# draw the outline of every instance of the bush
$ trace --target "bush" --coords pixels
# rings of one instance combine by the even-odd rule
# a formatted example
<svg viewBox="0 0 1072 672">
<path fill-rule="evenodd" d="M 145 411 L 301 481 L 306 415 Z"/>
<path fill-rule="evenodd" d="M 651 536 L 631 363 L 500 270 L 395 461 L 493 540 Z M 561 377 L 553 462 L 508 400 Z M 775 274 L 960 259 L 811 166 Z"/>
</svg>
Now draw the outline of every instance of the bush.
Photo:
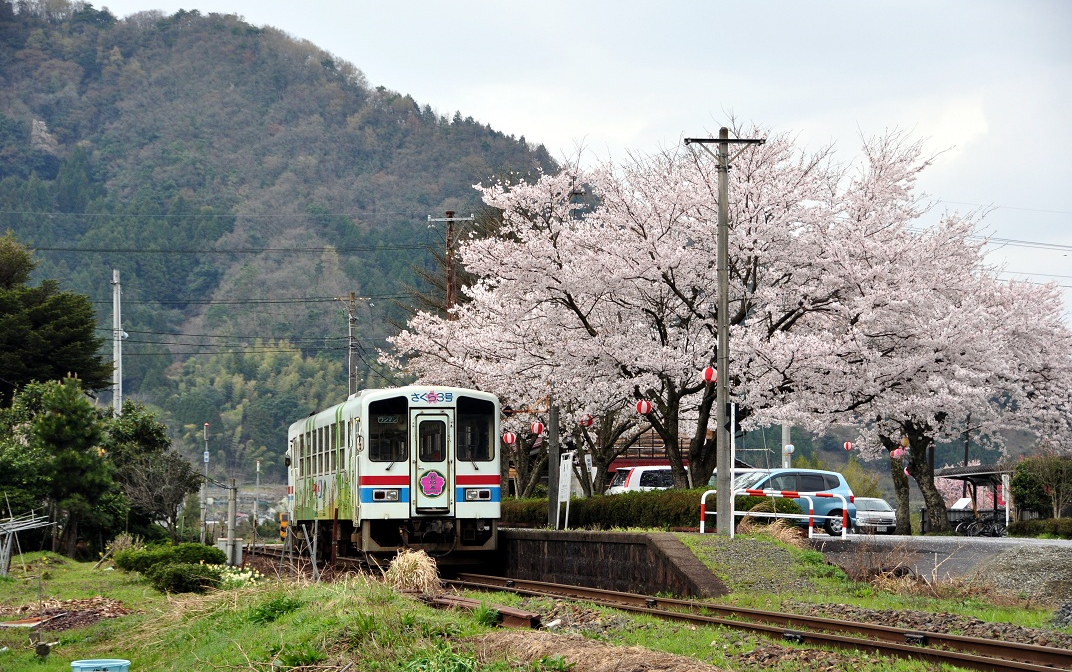
<svg viewBox="0 0 1072 672">
<path fill-rule="evenodd" d="M 1072 518 L 1056 518 L 1017 521 L 1010 524 L 1008 528 L 1008 535 L 1016 537 L 1036 537 L 1045 536 L 1066 539 L 1072 539 Z"/>
<path fill-rule="evenodd" d="M 225 552 L 218 548 L 197 543 L 184 543 L 170 547 L 173 551 L 173 562 L 194 564 L 202 562 L 206 564 L 223 564 L 227 562 L 227 557 Z"/>
<path fill-rule="evenodd" d="M 189 563 L 173 562 L 157 564 L 149 568 L 145 574 L 155 589 L 161 592 L 182 593 L 200 593 L 210 588 L 218 586 L 220 582 L 221 567 L 197 563 Z"/>
<path fill-rule="evenodd" d="M 158 565 L 175 563 L 190 564 L 222 564 L 226 562 L 226 555 L 222 550 L 197 543 L 185 543 L 174 546 L 153 546 L 141 549 L 135 548 L 127 549 L 117 552 L 114 557 L 116 566 L 125 571 L 134 571 L 145 574 L 151 568 Z"/>
<path fill-rule="evenodd" d="M 705 489 L 671 489 L 667 490 L 633 492 L 571 500 L 569 518 L 570 528 L 593 529 L 628 528 L 632 527 L 665 529 L 678 528 L 695 528 L 699 526 L 699 503 Z M 547 520 L 548 500 L 543 499 L 505 500 L 501 504 L 503 525 L 517 524 L 544 526 Z M 784 513 L 800 513 L 800 509 L 794 501 L 786 499 L 776 499 L 776 509 Z M 769 499 L 754 497 L 737 497 L 737 510 L 746 510 Z M 706 506 L 708 513 L 715 510 L 714 497 L 709 497 Z M 710 516 L 705 525 L 713 525 L 715 518 Z"/>
</svg>

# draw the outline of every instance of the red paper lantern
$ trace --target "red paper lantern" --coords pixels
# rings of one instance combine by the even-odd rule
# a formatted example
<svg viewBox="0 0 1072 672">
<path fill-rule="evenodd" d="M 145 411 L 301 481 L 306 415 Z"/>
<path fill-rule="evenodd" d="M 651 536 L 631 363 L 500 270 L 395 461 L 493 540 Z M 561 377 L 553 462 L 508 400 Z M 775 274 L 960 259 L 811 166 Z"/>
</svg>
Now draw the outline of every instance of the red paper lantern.
<svg viewBox="0 0 1072 672">
<path fill-rule="evenodd" d="M 584 427 L 589 427 L 593 425 L 593 419 L 590 414 L 586 414 L 586 415 L 582 417 L 578 420 L 578 424 Z"/>
<path fill-rule="evenodd" d="M 636 409 L 638 414 L 645 415 L 649 414 L 652 410 L 652 406 L 651 402 L 645 399 L 642 399 L 636 402 Z"/>
<path fill-rule="evenodd" d="M 531 430 L 532 434 L 537 435 L 541 435 L 545 429 L 543 423 L 536 421 L 531 424 Z"/>
<path fill-rule="evenodd" d="M 513 445 L 516 440 L 516 435 L 511 432 L 506 432 L 503 436 L 503 442 L 508 445 Z"/>
<path fill-rule="evenodd" d="M 710 366 L 703 369 L 703 378 L 706 383 L 713 383 L 717 381 L 717 371 L 714 367 L 710 367 Z"/>
<path fill-rule="evenodd" d="M 901 458 L 904 453 L 903 449 L 899 448 L 892 450 L 891 452 L 891 456 L 896 459 L 897 459 Z"/>
<path fill-rule="evenodd" d="M 848 451 L 852 449 L 853 445 L 851 442 L 847 441 L 845 442 L 844 443 L 844 448 L 847 452 Z"/>
</svg>

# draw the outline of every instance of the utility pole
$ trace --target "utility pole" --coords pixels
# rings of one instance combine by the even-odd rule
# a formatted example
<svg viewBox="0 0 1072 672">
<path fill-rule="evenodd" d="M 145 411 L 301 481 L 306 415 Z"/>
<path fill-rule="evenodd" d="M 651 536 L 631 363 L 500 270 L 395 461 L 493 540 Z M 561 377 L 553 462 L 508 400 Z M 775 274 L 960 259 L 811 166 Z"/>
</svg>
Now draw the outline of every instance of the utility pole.
<svg viewBox="0 0 1072 672">
<path fill-rule="evenodd" d="M 966 418 L 964 449 L 964 461 L 963 466 L 968 467 L 970 442 L 970 411 Z M 967 497 L 967 489 L 968 481 L 963 479 L 962 484 L 962 498 Z"/>
<path fill-rule="evenodd" d="M 121 327 L 121 297 L 120 272 L 117 268 L 112 270 L 113 303 L 113 412 L 116 417 L 121 416 L 123 399 L 122 392 L 122 341 L 124 333 Z"/>
<path fill-rule="evenodd" d="M 207 497 L 208 475 L 209 463 L 208 434 L 209 422 L 204 423 L 204 438 L 205 448 L 203 456 L 204 466 L 204 478 L 201 490 L 201 510 L 200 533 L 200 542 L 204 545 L 206 541 L 207 523 Z"/>
<path fill-rule="evenodd" d="M 445 211 L 445 218 L 433 218 L 428 215 L 428 221 L 431 226 L 435 222 L 445 222 L 447 226 L 446 230 L 445 245 L 446 284 L 445 289 L 446 296 L 445 301 L 445 307 L 448 319 L 453 319 L 451 312 L 456 302 L 457 289 L 455 244 L 457 236 L 455 222 L 475 221 L 474 214 L 467 217 L 455 217 L 455 211 Z"/>
<path fill-rule="evenodd" d="M 548 402 L 548 459 L 547 463 L 548 471 L 548 526 L 553 530 L 558 528 L 558 516 L 559 512 L 558 501 L 559 482 L 558 481 L 560 456 L 559 435 L 559 410 L 552 397 L 549 393 Z"/>
<path fill-rule="evenodd" d="M 722 126 L 717 140 L 712 138 L 685 138 L 685 145 L 697 143 L 710 155 L 716 159 L 718 172 L 717 270 L 718 290 L 717 327 L 716 434 L 716 463 L 717 467 L 716 488 L 717 531 L 719 535 L 732 536 L 733 524 L 732 508 L 734 499 L 732 495 L 733 468 L 727 419 L 728 383 L 728 336 L 729 330 L 728 301 L 728 172 L 731 161 L 751 145 L 762 144 L 766 139 L 730 139 L 728 129 Z M 731 158 L 729 154 L 730 143 L 746 145 Z M 717 154 L 711 151 L 706 145 L 715 143 L 719 146 Z"/>
<path fill-rule="evenodd" d="M 336 297 L 335 300 L 342 301 L 347 301 L 348 323 L 347 367 L 348 373 L 348 396 L 353 395 L 356 391 L 356 373 L 354 360 L 356 351 L 356 338 L 355 334 L 356 326 L 356 295 L 351 290 L 348 300 Z"/>
<path fill-rule="evenodd" d="M 253 535 L 254 549 L 256 548 L 257 534 L 257 530 L 259 519 L 259 490 L 260 468 L 260 460 L 256 459 L 256 478 L 254 498 L 253 517 Z"/>
</svg>

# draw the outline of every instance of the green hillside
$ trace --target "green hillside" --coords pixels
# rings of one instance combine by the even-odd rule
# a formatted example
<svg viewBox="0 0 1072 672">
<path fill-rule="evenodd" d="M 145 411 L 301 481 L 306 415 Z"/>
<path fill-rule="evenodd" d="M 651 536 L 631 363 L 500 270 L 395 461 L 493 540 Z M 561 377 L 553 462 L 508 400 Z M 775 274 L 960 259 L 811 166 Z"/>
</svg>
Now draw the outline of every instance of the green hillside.
<svg viewBox="0 0 1072 672">
<path fill-rule="evenodd" d="M 480 207 L 471 185 L 514 170 L 521 174 L 555 167 L 546 150 L 461 116 L 445 116 L 401 93 L 369 86 L 358 68 L 277 29 L 253 27 L 235 16 L 144 12 L 122 20 L 82 2 L 0 0 L 0 227 L 31 248 L 40 264 L 34 277 L 57 279 L 63 288 L 92 297 L 103 337 L 112 336 L 112 269 L 120 270 L 123 295 L 124 393 L 158 408 L 187 455 L 200 455 L 202 423 L 209 422 L 213 466 L 230 476 L 252 475 L 254 457 L 264 459 L 265 479 L 281 478 L 285 425 L 346 393 L 347 310 L 340 298 L 356 293 L 359 383 L 383 382 L 374 351 L 408 308 L 407 286 L 434 293 L 414 270 L 437 274 L 433 250 L 443 246 L 443 231 L 428 227 L 427 218 L 451 210 L 467 215 Z"/>
</svg>

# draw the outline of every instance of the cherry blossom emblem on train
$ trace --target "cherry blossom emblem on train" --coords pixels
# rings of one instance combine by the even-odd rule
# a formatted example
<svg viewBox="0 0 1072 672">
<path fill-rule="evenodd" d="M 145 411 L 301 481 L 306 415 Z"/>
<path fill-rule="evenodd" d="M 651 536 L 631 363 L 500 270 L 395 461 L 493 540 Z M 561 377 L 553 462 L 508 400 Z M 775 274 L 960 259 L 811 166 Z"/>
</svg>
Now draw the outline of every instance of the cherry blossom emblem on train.
<svg viewBox="0 0 1072 672">
<path fill-rule="evenodd" d="M 422 493 L 426 496 L 433 497 L 439 496 L 443 493 L 446 482 L 445 478 L 437 471 L 431 470 L 424 473 L 419 480 Z"/>
</svg>

